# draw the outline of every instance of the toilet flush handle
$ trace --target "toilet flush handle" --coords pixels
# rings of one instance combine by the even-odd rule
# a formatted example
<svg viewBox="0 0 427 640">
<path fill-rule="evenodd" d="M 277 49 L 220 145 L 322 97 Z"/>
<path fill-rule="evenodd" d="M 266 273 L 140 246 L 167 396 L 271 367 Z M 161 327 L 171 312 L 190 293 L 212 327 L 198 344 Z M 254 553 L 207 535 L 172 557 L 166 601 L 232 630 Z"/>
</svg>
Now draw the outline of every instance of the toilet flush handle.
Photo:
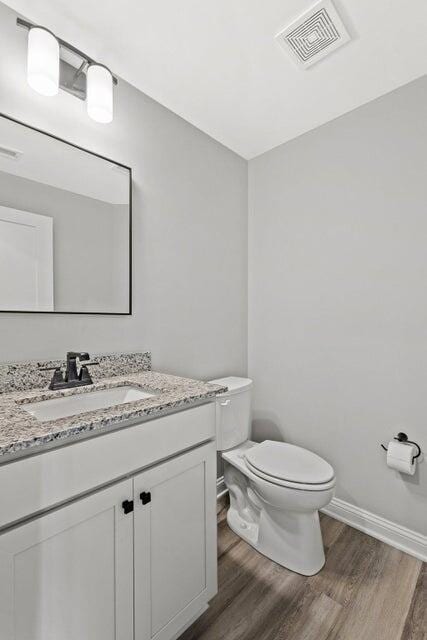
<svg viewBox="0 0 427 640">
<path fill-rule="evenodd" d="M 220 402 L 220 405 L 223 407 L 225 407 L 229 405 L 230 404 L 230 400 L 227 400 Z"/>
</svg>

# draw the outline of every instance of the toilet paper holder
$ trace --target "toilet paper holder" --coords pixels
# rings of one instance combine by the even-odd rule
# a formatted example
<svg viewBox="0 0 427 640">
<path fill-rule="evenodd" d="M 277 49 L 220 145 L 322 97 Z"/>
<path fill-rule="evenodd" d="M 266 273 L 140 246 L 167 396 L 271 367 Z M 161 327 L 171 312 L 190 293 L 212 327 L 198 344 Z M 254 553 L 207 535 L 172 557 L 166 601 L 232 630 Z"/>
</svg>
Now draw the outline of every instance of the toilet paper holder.
<svg viewBox="0 0 427 640">
<path fill-rule="evenodd" d="M 411 444 L 418 448 L 418 452 L 412 459 L 412 464 L 414 464 L 414 462 L 421 454 L 421 449 L 419 445 L 415 442 L 409 440 L 407 434 L 403 433 L 404 432 L 399 432 L 394 438 L 394 440 L 396 440 L 402 443 Z M 386 451 L 388 451 L 387 447 L 381 443 L 381 447 Z"/>
</svg>

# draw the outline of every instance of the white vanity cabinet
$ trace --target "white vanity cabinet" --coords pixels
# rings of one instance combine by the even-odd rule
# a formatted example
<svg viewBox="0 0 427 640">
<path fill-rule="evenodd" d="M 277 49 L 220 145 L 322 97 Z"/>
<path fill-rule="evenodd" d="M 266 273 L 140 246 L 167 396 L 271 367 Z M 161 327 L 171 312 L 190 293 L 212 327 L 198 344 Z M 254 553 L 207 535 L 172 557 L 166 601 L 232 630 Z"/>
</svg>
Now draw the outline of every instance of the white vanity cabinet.
<svg viewBox="0 0 427 640">
<path fill-rule="evenodd" d="M 135 578 L 135 640 L 167 640 L 172 637 L 201 610 L 216 592 L 217 584 L 216 541 L 216 448 L 213 443 L 198 448 L 140 474 L 134 478 L 134 494 L 135 512 L 134 516 Z"/>
<path fill-rule="evenodd" d="M 133 640 L 133 519 L 125 515 L 121 506 L 123 501 L 132 494 L 132 480 L 127 480 L 40 517 L 0 535 L 0 638 L 4 640 Z"/>
<path fill-rule="evenodd" d="M 4 519 L 12 523 L 0 531 L 0 639 L 6 640 L 173 640 L 202 611 L 216 592 L 216 457 L 214 407 L 209 404 L 117 432 L 7 465 L 0 472 L 0 480 L 8 481 L 9 492 L 13 492 L 13 482 L 19 482 L 21 465 L 21 486 L 15 490 L 15 497 L 25 499 L 22 484 L 30 486 L 30 472 L 37 471 L 33 478 L 41 479 L 41 470 L 58 478 L 57 457 L 64 456 L 65 469 L 71 468 L 72 458 L 86 464 L 97 441 L 105 452 L 109 436 L 113 445 L 121 434 L 134 457 L 140 449 L 141 457 L 147 456 L 150 440 L 142 450 L 141 432 L 154 435 L 152 423 L 156 422 L 159 441 L 183 429 L 183 441 L 190 444 L 182 451 L 170 452 L 167 459 L 159 463 L 156 458 L 141 471 L 134 467 L 103 487 L 98 485 L 81 497 L 77 494 L 40 514 L 28 511 L 28 519 L 12 522 L 17 507 L 9 500 L 0 501 Z M 94 468 L 101 479 L 105 476 L 99 460 L 94 458 Z M 113 453 L 106 458 L 111 472 L 115 474 Z M 131 429 L 135 429 L 135 447 L 130 447 Z M 38 499 L 37 505 L 51 493 L 51 489 Z M 69 481 L 60 485 L 69 489 Z"/>
</svg>

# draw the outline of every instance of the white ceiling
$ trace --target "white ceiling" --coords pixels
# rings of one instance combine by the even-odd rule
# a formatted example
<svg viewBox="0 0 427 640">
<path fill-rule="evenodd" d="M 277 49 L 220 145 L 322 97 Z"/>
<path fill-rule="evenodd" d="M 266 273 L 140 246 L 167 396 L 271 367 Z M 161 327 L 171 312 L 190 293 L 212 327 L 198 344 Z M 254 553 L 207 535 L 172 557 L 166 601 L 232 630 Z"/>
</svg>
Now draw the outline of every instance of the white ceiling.
<svg viewBox="0 0 427 640">
<path fill-rule="evenodd" d="M 336 0 L 335 5 L 354 40 L 308 70 L 300 70 L 274 39 L 275 34 L 314 3 L 310 0 L 106 0 L 5 0 L 7 4 L 30 19 L 46 25 L 62 37 L 111 67 L 114 72 L 245 158 L 252 158 L 427 73 L 427 2 L 423 0 Z"/>
</svg>

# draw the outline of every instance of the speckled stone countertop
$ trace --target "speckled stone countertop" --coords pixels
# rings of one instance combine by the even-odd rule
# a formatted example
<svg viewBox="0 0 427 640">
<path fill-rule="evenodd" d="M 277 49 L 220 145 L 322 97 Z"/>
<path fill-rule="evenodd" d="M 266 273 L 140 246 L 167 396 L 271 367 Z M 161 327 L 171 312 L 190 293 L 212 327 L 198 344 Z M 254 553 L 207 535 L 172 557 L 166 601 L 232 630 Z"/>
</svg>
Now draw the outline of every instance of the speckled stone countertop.
<svg viewBox="0 0 427 640">
<path fill-rule="evenodd" d="M 145 370 L 101 379 L 89 386 L 59 391 L 51 391 L 43 389 L 23 390 L 0 394 L 0 464 L 22 456 L 40 452 L 44 449 L 67 444 L 77 439 L 106 432 L 137 419 L 145 420 L 197 405 L 214 397 L 227 388 L 190 379 Z M 26 403 L 39 401 L 102 390 L 127 385 L 155 392 L 153 396 L 145 399 L 44 422 L 39 421 L 24 409 Z"/>
</svg>

